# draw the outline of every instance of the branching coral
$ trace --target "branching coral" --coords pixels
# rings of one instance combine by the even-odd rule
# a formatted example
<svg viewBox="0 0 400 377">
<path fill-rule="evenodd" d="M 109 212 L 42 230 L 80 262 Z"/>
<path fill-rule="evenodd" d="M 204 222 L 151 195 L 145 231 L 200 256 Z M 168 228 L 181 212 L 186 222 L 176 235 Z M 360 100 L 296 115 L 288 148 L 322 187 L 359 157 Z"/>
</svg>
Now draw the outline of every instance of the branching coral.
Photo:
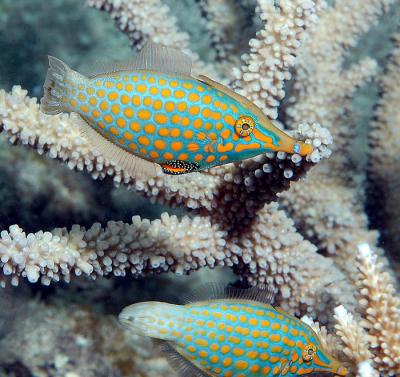
<svg viewBox="0 0 400 377">
<path fill-rule="evenodd" d="M 12 276 L 12 283 L 17 284 L 19 275 L 27 276 L 30 281 L 36 281 L 41 277 L 42 283 L 48 284 L 53 280 L 70 280 L 71 273 L 100 276 L 112 273 L 118 277 L 128 272 L 138 275 L 151 271 L 172 271 L 181 273 L 207 266 L 225 265 L 235 267 L 251 283 L 273 283 L 281 288 L 282 300 L 286 300 L 286 306 L 298 312 L 306 310 L 320 310 L 315 300 L 329 301 L 329 295 L 316 295 L 315 290 L 322 292 L 324 287 L 344 279 L 331 263 L 316 254 L 316 249 L 299 235 L 285 215 L 274 206 L 262 207 L 276 198 L 276 193 L 288 187 L 290 180 L 297 179 L 314 163 L 310 159 L 318 160 L 329 154 L 330 135 L 318 126 L 301 125 L 296 136 L 320 146 L 304 161 L 298 155 L 272 154 L 234 165 L 214 169 L 207 174 L 194 174 L 177 178 L 160 175 L 151 182 L 134 181 L 89 148 L 67 116 L 46 117 L 39 113 L 36 102 L 26 97 L 26 93 L 16 86 L 12 94 L 0 93 L 3 130 L 12 142 L 20 141 L 67 162 L 69 166 L 89 170 L 96 179 L 111 175 L 117 183 L 124 182 L 163 202 L 173 204 L 184 204 L 190 208 L 199 210 L 204 216 L 179 220 L 166 214 L 159 220 L 152 222 L 135 218 L 132 224 L 110 223 L 105 230 L 95 224 L 89 231 L 76 226 L 68 233 L 65 229 L 52 232 L 25 235 L 19 227 L 12 227 L 9 232 L 2 232 L 1 248 L 3 272 Z M 303 259 L 307 253 L 313 258 L 321 258 L 321 266 L 326 265 L 323 279 L 314 279 L 319 283 L 306 287 L 305 282 L 315 274 L 320 277 L 320 271 L 314 271 L 303 265 Z M 339 291 L 331 286 L 332 295 L 337 296 Z M 351 293 L 347 292 L 347 302 L 351 301 Z M 288 300 L 293 294 L 297 300 Z"/>
<path fill-rule="evenodd" d="M 155 202 L 183 208 L 189 212 L 181 218 L 165 214 L 153 221 L 134 216 L 131 223 L 109 222 L 104 226 L 95 224 L 87 229 L 77 225 L 70 230 L 62 229 L 27 234 L 16 224 L 0 234 L 0 266 L 3 271 L 1 282 L 4 286 L 9 279 L 16 286 L 21 277 L 47 285 L 54 281 L 70 281 L 74 275 L 87 275 L 94 279 L 100 276 L 138 276 L 166 271 L 184 274 L 203 267 L 228 266 L 245 282 L 252 285 L 273 285 L 277 291 L 277 301 L 285 309 L 298 315 L 308 313 L 325 323 L 331 320 L 331 308 L 341 303 L 349 310 L 355 310 L 354 290 L 358 287 L 361 295 L 362 321 L 342 308 L 336 311 L 338 337 L 334 338 L 323 328 L 317 328 L 327 346 L 337 353 L 341 343 L 345 348 L 341 358 L 347 359 L 354 372 L 364 375 L 375 370 L 387 375 L 398 372 L 398 323 L 398 301 L 391 297 L 393 289 L 383 287 L 389 278 L 380 272 L 372 256 L 361 255 L 358 260 L 360 275 L 356 274 L 356 246 L 366 242 L 375 248 L 377 233 L 368 229 L 368 219 L 364 212 L 364 195 L 362 187 L 352 176 L 349 154 L 354 131 L 348 127 L 349 103 L 357 88 L 376 74 L 377 63 L 369 58 L 344 69 L 349 50 L 393 1 L 387 0 L 350 1 L 338 0 L 330 8 L 322 1 L 301 0 L 291 1 L 258 0 L 258 9 L 264 26 L 250 42 L 250 52 L 242 57 L 242 65 L 223 78 L 260 107 L 272 118 L 277 118 L 279 103 L 285 95 L 284 86 L 294 73 L 289 99 L 280 110 L 279 124 L 286 122 L 296 137 L 314 146 L 315 152 L 303 159 L 298 154 L 270 153 L 249 160 L 179 177 L 166 176 L 159 172 L 153 179 L 142 181 L 130 176 L 89 146 L 68 115 L 46 116 L 40 113 L 36 100 L 18 86 L 9 93 L 0 90 L 0 130 L 11 143 L 31 146 L 40 153 L 64 162 L 72 169 L 88 171 L 94 179 L 111 178 L 117 185 L 123 184 Z M 220 54 L 216 54 L 216 62 L 205 65 L 198 55 L 189 51 L 189 36 L 179 29 L 169 9 L 158 0 L 144 2 L 121 0 L 88 0 L 90 5 L 107 11 L 136 48 L 140 48 L 147 39 L 184 49 L 194 58 L 196 71 L 219 75 L 226 74 Z M 318 123 L 327 127 L 335 137 L 334 156 L 311 171 L 305 179 L 301 179 L 310 168 L 331 155 L 331 134 Z M 228 60 L 230 52 L 229 48 L 223 48 Z M 281 208 L 276 202 L 279 196 Z"/>
<path fill-rule="evenodd" d="M 209 173 L 177 177 L 158 176 L 147 182 L 135 181 L 89 147 L 67 116 L 47 117 L 39 113 L 35 100 L 29 99 L 24 91 L 16 87 L 12 93 L 0 93 L 1 120 L 3 131 L 11 142 L 20 142 L 33 146 L 40 152 L 67 162 L 69 167 L 88 170 L 95 179 L 111 175 L 117 183 L 125 183 L 156 201 L 196 209 L 203 217 L 177 219 L 164 216 L 162 221 L 150 222 L 135 219 L 133 225 L 111 223 L 104 231 L 97 225 L 89 231 L 76 227 L 69 234 L 64 230 L 56 230 L 52 233 L 26 235 L 17 227 L 2 233 L 3 269 L 17 283 L 20 273 L 35 282 L 42 274 L 42 280 L 46 285 L 52 280 L 64 279 L 69 280 L 71 272 L 101 275 L 111 272 L 121 276 L 128 271 L 138 275 L 150 270 L 158 271 L 171 269 L 178 272 L 189 271 L 205 265 L 212 266 L 222 264 L 234 267 L 250 283 L 272 283 L 281 288 L 282 305 L 298 313 L 308 310 L 321 312 L 331 296 L 337 296 L 336 283 L 345 279 L 329 261 L 317 255 L 315 247 L 301 238 L 285 215 L 274 206 L 264 206 L 277 198 L 277 193 L 289 187 L 289 182 L 298 179 L 310 166 L 329 155 L 330 134 L 317 125 L 300 125 L 296 137 L 315 145 L 315 151 L 304 160 L 297 155 L 276 154 L 272 153 L 238 164 L 212 169 Z M 302 26 L 301 17 L 308 18 L 312 13 L 312 3 L 306 2 L 299 8 L 275 9 L 280 26 L 275 30 L 283 30 L 285 16 L 292 28 L 297 24 Z M 301 262 L 306 254 L 309 259 L 320 258 L 321 270 L 316 271 Z M 301 36 L 300 30 L 290 37 L 292 48 L 298 47 Z M 278 55 L 275 59 L 286 61 L 289 51 Z M 99 240 L 104 239 L 103 246 L 91 243 L 93 237 Z M 286 69 L 286 63 L 278 64 L 275 73 Z M 351 302 L 351 293 L 347 291 L 347 302 Z M 193 238 L 188 239 L 186 233 L 190 230 Z M 149 230 L 135 232 L 143 226 Z M 182 232 L 172 231 L 181 226 Z M 332 294 L 321 294 L 325 289 Z M 280 86 L 285 76 L 281 75 Z M 46 259 L 40 256 L 46 252 Z"/>
<path fill-rule="evenodd" d="M 377 261 L 377 257 L 371 250 L 368 244 L 360 244 L 357 261 L 359 272 L 356 285 L 358 289 L 360 310 L 362 318 L 358 321 L 342 307 L 337 308 L 335 317 L 337 321 L 337 334 L 345 345 L 344 352 L 354 368 L 360 365 L 363 361 L 367 361 L 375 371 L 371 370 L 371 375 L 378 377 L 378 373 L 385 376 L 394 376 L 400 374 L 400 298 L 396 296 L 392 279 L 387 272 L 383 272 L 383 264 Z"/>
<path fill-rule="evenodd" d="M 376 23 L 383 10 L 390 6 L 394 1 L 356 1 L 336 0 L 334 5 L 321 14 L 317 26 L 313 29 L 299 52 L 298 63 L 296 68 L 293 92 L 287 104 L 286 113 L 290 123 L 296 124 L 299 119 L 310 119 L 321 122 L 332 132 L 335 141 L 333 157 L 320 168 L 314 170 L 308 177 L 308 189 L 304 190 L 295 183 L 291 190 L 283 194 L 281 203 L 293 217 L 297 226 L 307 238 L 316 243 L 321 250 L 334 255 L 337 262 L 348 274 L 351 279 L 355 276 L 354 250 L 359 242 L 368 242 L 372 245 L 376 245 L 377 233 L 368 230 L 368 221 L 363 208 L 364 188 L 356 178 L 358 174 L 351 162 L 350 154 L 353 144 L 355 130 L 349 122 L 350 100 L 357 88 L 375 75 L 377 71 L 377 63 L 369 57 L 345 69 L 349 54 L 349 48 L 355 46 L 360 36 L 367 31 L 371 24 Z M 357 158 L 362 159 L 362 151 Z"/>
<path fill-rule="evenodd" d="M 293 1 L 285 0 L 279 2 L 279 10 L 272 0 L 259 0 L 258 5 L 261 19 L 265 22 L 263 30 L 259 31 L 256 38 L 250 40 L 250 53 L 243 56 L 244 65 L 233 72 L 235 78 L 234 87 L 258 106 L 272 119 L 277 119 L 277 108 L 284 95 L 284 81 L 291 78 L 289 70 L 294 66 L 296 54 L 305 36 L 305 30 L 316 21 L 315 13 L 319 7 L 319 1 L 309 1 L 299 0 Z"/>
<path fill-rule="evenodd" d="M 177 48 L 186 52 L 192 57 L 194 69 L 199 72 L 208 74 L 212 77 L 217 78 L 217 74 L 213 67 L 202 62 L 197 53 L 194 53 L 189 47 L 190 42 L 189 35 L 178 28 L 176 18 L 171 14 L 170 9 L 167 5 L 163 4 L 161 0 L 148 0 L 144 1 L 138 0 L 130 1 L 132 0 L 87 0 L 88 5 L 108 12 L 122 31 L 127 34 L 131 45 L 141 48 L 150 37 L 153 42 L 162 44 L 166 46 Z"/>
</svg>

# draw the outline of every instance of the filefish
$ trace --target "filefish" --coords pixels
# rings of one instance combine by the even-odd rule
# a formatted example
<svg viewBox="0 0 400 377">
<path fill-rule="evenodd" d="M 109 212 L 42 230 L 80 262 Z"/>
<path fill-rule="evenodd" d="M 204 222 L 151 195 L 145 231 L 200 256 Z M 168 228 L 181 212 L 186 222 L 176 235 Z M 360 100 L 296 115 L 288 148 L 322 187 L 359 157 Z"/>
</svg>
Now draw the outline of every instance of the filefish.
<svg viewBox="0 0 400 377">
<path fill-rule="evenodd" d="M 206 286 L 207 295 L 199 301 L 192 300 L 184 305 L 176 305 L 160 302 L 144 302 L 127 306 L 119 315 L 120 322 L 136 335 L 148 336 L 157 339 L 162 343 L 172 363 L 183 376 L 211 377 L 237 377 L 304 376 L 315 372 L 332 373 L 341 376 L 347 376 L 347 370 L 323 348 L 316 333 L 308 325 L 277 307 L 271 305 L 273 298 L 271 291 L 253 288 L 246 290 L 238 290 L 231 287 L 218 288 Z"/>
<path fill-rule="evenodd" d="M 116 163 L 131 176 L 154 177 L 156 164 L 160 164 L 165 174 L 183 174 L 249 158 L 270 151 L 281 151 L 305 156 L 313 152 L 313 147 L 293 138 L 278 128 L 250 101 L 224 86 L 204 76 L 194 77 L 191 72 L 192 61 L 188 56 L 178 50 L 149 42 L 133 60 L 125 63 L 115 63 L 110 67 L 105 67 L 87 77 L 73 70 L 57 58 L 49 56 L 49 68 L 44 86 L 44 96 L 41 101 L 41 111 L 47 114 L 57 114 L 63 112 L 79 114 L 75 117 L 84 136 L 103 156 Z"/>
</svg>

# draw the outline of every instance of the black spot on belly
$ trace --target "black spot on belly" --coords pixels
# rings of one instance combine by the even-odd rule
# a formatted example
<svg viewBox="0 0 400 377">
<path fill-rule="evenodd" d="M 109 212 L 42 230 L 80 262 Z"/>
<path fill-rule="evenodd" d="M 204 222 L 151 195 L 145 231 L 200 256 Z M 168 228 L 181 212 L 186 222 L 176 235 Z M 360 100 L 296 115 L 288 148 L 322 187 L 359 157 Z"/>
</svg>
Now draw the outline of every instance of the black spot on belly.
<svg viewBox="0 0 400 377">
<path fill-rule="evenodd" d="M 195 163 L 185 161 L 181 160 L 170 160 L 166 162 L 161 164 L 162 169 L 165 174 L 175 175 L 179 175 L 188 173 L 198 171 L 199 167 L 199 165 Z"/>
</svg>

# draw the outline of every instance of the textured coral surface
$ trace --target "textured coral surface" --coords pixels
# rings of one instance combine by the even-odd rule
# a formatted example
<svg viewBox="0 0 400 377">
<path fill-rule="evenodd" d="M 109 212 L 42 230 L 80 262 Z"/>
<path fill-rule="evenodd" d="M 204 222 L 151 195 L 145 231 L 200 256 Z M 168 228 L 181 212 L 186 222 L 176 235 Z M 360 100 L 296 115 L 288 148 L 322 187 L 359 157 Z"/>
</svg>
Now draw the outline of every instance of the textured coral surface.
<svg viewBox="0 0 400 377">
<path fill-rule="evenodd" d="M 16 311 L 5 310 L 0 343 L 0 372 L 7 376 L 162 376 L 172 373 L 164 359 L 148 339 L 134 338 L 119 328 L 115 316 L 121 308 L 135 300 L 178 298 L 188 287 L 185 278 L 154 278 L 164 271 L 179 276 L 215 268 L 219 272 L 199 276 L 195 281 L 235 278 L 243 285 L 273 286 L 277 304 L 294 315 L 311 317 L 325 347 L 348 367 L 352 376 L 391 376 L 400 375 L 400 304 L 397 291 L 398 202 L 399 88 L 399 36 L 394 34 L 400 7 L 399 0 L 338 0 L 327 3 L 321 0 L 196 1 L 150 0 L 86 0 L 88 8 L 71 21 L 64 1 L 59 0 L 50 6 L 63 11 L 58 25 L 86 25 L 80 35 L 81 55 L 70 60 L 77 63 L 104 51 L 94 48 L 87 58 L 82 53 L 112 33 L 96 17 L 115 23 L 135 52 L 149 40 L 182 49 L 192 57 L 195 71 L 223 82 L 255 103 L 278 125 L 315 148 L 311 155 L 269 153 L 241 162 L 181 176 L 166 176 L 161 172 L 147 181 L 136 179 L 92 148 L 68 113 L 51 116 L 41 113 L 34 94 L 40 92 L 40 78 L 32 80 L 32 66 L 20 64 L 27 84 L 0 91 L 0 192 L 2 196 L 0 223 L 0 285 L 5 288 L 0 300 Z M 17 5 L 5 0 L 0 18 L 4 30 L 18 24 L 17 15 L 23 14 L 19 33 L 57 34 L 56 40 L 64 40 L 56 22 L 44 23 L 40 5 L 28 0 L 31 18 Z M 0 47 L 9 47 L 11 42 L 0 37 Z M 84 5 L 71 2 L 69 12 Z M 122 42 L 108 36 L 112 47 Z M 133 284 L 129 278 L 147 279 Z"/>
</svg>

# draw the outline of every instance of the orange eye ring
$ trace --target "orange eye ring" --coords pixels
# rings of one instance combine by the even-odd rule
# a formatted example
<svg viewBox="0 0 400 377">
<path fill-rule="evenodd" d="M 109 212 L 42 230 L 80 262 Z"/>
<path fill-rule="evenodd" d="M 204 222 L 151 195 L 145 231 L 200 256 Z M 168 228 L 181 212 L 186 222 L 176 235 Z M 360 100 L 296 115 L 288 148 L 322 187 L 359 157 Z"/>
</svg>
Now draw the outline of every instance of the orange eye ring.
<svg viewBox="0 0 400 377">
<path fill-rule="evenodd" d="M 255 126 L 255 122 L 254 121 L 251 117 L 247 116 L 240 116 L 235 123 L 235 131 L 238 136 L 242 137 L 249 136 L 253 131 Z"/>
<path fill-rule="evenodd" d="M 307 344 L 303 350 L 303 359 L 305 362 L 309 362 L 312 361 L 314 355 L 316 351 L 316 346 L 313 344 Z"/>
</svg>

